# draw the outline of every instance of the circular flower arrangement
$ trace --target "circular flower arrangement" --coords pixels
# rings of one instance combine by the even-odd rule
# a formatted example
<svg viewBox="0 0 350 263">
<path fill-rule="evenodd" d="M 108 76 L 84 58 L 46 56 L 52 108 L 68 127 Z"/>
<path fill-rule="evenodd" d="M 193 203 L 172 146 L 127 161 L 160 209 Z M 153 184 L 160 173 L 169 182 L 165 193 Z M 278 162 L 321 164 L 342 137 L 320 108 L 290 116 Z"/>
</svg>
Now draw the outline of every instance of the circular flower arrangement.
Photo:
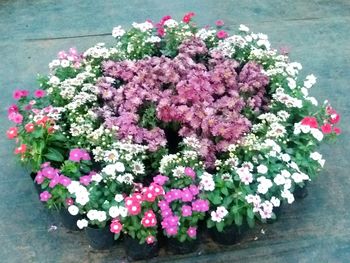
<svg viewBox="0 0 350 263">
<path fill-rule="evenodd" d="M 230 35 L 223 30 L 224 21 L 218 20 L 215 28 L 198 28 L 192 21 L 194 14 L 189 12 L 180 23 L 167 16 L 155 24 L 150 21 L 132 24 L 132 28 L 127 30 L 119 26 L 113 29 L 115 43 L 110 49 L 101 43 L 80 54 L 74 49 L 59 52 L 58 57 L 49 64 L 51 74 L 39 78 L 41 88 L 34 92 L 34 98 L 25 90 L 16 90 L 13 97 L 19 102 L 10 106 L 7 117 L 17 125 L 8 129 L 7 137 L 16 140 L 14 153 L 35 172 L 35 182 L 40 185 L 40 199 L 50 207 L 67 208 L 71 215 L 81 215 L 76 225 L 80 228 L 89 227 L 108 228 L 117 237 L 123 233 L 142 243 L 152 244 L 157 241 L 159 231 L 182 242 L 196 239 L 199 222 L 205 221 L 207 226 L 221 232 L 232 226 L 254 225 L 256 220 L 265 222 L 276 217 L 276 212 L 281 203 L 293 203 L 295 190 L 314 178 L 326 162 L 316 150 L 322 141 L 335 138 L 341 132 L 338 127 L 339 115 L 327 102 L 319 106 L 317 100 L 309 95 L 309 90 L 316 82 L 315 76 L 309 74 L 305 80 L 298 79 L 299 63 L 289 61 L 289 57 L 271 48 L 266 35 L 252 33 L 242 24 L 237 35 Z"/>
</svg>

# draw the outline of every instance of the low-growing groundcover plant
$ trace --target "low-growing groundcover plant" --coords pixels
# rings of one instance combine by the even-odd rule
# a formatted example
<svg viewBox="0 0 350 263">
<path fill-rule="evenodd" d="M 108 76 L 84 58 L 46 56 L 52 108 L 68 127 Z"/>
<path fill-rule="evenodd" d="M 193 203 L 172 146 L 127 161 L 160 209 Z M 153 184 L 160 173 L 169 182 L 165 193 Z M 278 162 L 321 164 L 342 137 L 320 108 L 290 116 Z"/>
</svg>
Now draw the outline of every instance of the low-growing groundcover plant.
<svg viewBox="0 0 350 263">
<path fill-rule="evenodd" d="M 293 204 L 295 189 L 314 179 L 326 162 L 317 150 L 321 143 L 335 139 L 341 132 L 338 126 L 340 116 L 327 101 L 320 105 L 309 93 L 316 80 L 315 75 L 308 75 L 303 81 L 298 75 L 303 66 L 271 48 L 266 35 L 253 33 L 245 25 L 240 25 L 238 33 L 231 35 L 223 29 L 224 21 L 216 21 L 216 28 L 199 28 L 193 21 L 194 13 L 187 13 L 180 22 L 166 15 L 158 22 L 133 23 L 130 29 L 115 27 L 112 32 L 115 42 L 110 48 L 101 42 L 82 53 L 73 48 L 67 52 L 63 51 L 49 64 L 50 74 L 39 78 L 40 88 L 31 93 L 26 90 L 15 90 L 14 97 L 17 102 L 8 108 L 8 118 L 14 125 L 7 130 L 7 137 L 15 141 L 14 154 L 36 174 L 35 182 L 41 186 L 40 200 L 47 203 L 48 207 L 65 207 L 73 215 L 81 214 L 82 218 L 77 221 L 78 227 L 108 227 L 117 239 L 122 232 L 144 244 L 155 243 L 160 233 L 170 238 L 175 238 L 182 242 L 196 239 L 199 221 L 206 220 L 207 227 L 223 231 L 229 226 L 247 224 L 253 228 L 255 222 L 275 218 L 275 209 L 283 203 Z"/>
</svg>

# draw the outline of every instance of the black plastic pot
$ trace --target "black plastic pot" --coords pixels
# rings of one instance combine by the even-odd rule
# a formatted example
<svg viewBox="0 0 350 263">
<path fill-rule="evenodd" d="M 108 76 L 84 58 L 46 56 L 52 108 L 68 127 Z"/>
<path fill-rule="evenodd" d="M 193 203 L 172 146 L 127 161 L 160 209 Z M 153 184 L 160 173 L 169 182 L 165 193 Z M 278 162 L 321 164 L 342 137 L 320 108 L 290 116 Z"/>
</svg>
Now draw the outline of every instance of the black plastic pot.
<svg viewBox="0 0 350 263">
<path fill-rule="evenodd" d="M 305 198 L 308 195 L 307 184 L 306 182 L 305 185 L 302 187 L 301 187 L 297 185 L 295 188 L 293 193 L 295 198 L 297 199 L 301 199 Z"/>
<path fill-rule="evenodd" d="M 63 207 L 59 211 L 59 217 L 63 226 L 67 229 L 73 231 L 77 231 L 81 230 L 77 227 L 77 220 L 78 220 L 82 219 L 82 215 L 79 214 L 74 216 L 69 213 L 67 209 Z"/>
<path fill-rule="evenodd" d="M 40 194 L 42 192 L 41 185 L 38 184 L 34 181 L 36 176 L 36 173 L 31 173 L 30 176 L 33 181 L 34 186 L 37 193 Z"/>
<path fill-rule="evenodd" d="M 109 226 L 107 226 L 103 228 L 97 228 L 89 227 L 89 226 L 85 228 L 85 233 L 90 245 L 93 249 L 101 250 L 108 249 L 113 246 L 114 242 L 114 235 L 110 230 Z"/>
<path fill-rule="evenodd" d="M 199 245 L 199 243 L 197 239 L 196 240 L 180 242 L 180 241 L 174 238 L 169 238 L 167 241 L 167 249 L 174 254 L 186 254 L 194 252 L 198 249 Z"/>
<path fill-rule="evenodd" d="M 151 244 L 143 243 L 145 244 L 140 244 L 139 241 L 128 236 L 124 238 L 124 246 L 128 260 L 140 260 L 149 259 L 158 256 L 159 249 L 158 242 Z"/>
<path fill-rule="evenodd" d="M 216 227 L 211 228 L 210 231 L 211 238 L 217 243 L 223 245 L 231 245 L 235 244 L 240 241 L 243 235 L 247 228 L 245 225 L 239 226 L 239 227 L 233 224 L 233 225 L 225 227 L 223 231 L 219 232 L 216 228 Z"/>
<path fill-rule="evenodd" d="M 282 208 L 281 209 L 281 204 L 279 207 L 275 207 L 274 206 L 273 211 L 276 217 L 275 219 L 268 219 L 267 218 L 266 223 L 271 224 L 277 221 L 280 216 Z"/>
</svg>

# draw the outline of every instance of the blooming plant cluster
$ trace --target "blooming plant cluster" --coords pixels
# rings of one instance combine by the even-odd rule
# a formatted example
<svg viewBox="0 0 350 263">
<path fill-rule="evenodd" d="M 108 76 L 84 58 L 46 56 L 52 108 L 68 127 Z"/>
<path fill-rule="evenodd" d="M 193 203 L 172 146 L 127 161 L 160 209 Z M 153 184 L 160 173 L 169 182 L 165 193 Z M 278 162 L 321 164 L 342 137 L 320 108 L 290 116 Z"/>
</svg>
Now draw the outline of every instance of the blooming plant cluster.
<svg viewBox="0 0 350 263">
<path fill-rule="evenodd" d="M 199 28 L 193 21 L 195 14 L 190 12 L 179 22 L 167 15 L 158 22 L 133 23 L 130 29 L 116 27 L 111 31 L 116 43 L 110 48 L 101 42 L 82 53 L 73 48 L 66 52 L 62 50 L 49 65 L 50 74 L 39 78 L 40 88 L 32 93 L 26 90 L 15 90 L 13 96 L 17 102 L 8 108 L 8 118 L 14 125 L 7 130 L 7 137 L 16 143 L 13 153 L 36 174 L 35 182 L 41 186 L 40 200 L 52 207 L 67 209 L 71 215 L 79 215 L 78 227 L 108 227 L 117 239 L 121 233 L 147 244 L 155 244 L 160 228 L 164 235 L 182 242 L 196 239 L 199 221 L 206 221 L 207 227 L 223 231 L 232 225 L 240 226 L 246 224 L 253 228 L 256 220 L 263 221 L 276 218 L 276 211 L 282 203 L 291 204 L 295 200 L 294 191 L 314 179 L 326 162 L 316 148 L 324 141 L 334 140 L 341 132 L 339 126 L 340 116 L 327 100 L 321 106 L 309 93 L 317 78 L 312 74 L 301 80 L 298 75 L 303 66 L 271 48 L 267 35 L 252 33 L 245 25 L 240 25 L 239 33 L 231 35 L 224 30 L 224 21 L 218 20 L 215 27 Z"/>
</svg>

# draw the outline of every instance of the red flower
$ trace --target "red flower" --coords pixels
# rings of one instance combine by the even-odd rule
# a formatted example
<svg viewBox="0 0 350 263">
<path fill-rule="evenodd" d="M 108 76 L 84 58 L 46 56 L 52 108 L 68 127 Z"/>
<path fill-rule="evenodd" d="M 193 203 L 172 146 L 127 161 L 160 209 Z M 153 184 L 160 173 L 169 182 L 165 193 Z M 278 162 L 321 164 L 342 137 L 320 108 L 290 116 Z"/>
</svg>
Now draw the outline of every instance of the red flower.
<svg viewBox="0 0 350 263">
<path fill-rule="evenodd" d="M 142 218 L 141 223 L 144 227 L 152 227 L 156 226 L 157 222 L 156 217 L 153 211 L 151 210 L 148 211 L 144 213 L 144 217 Z"/>
<path fill-rule="evenodd" d="M 37 98 L 41 98 L 45 96 L 45 92 L 46 91 L 39 89 L 34 92 L 34 96 Z"/>
<path fill-rule="evenodd" d="M 150 202 L 154 202 L 155 199 L 157 195 L 154 191 L 155 190 L 153 190 L 149 188 L 145 188 L 143 192 L 143 199 L 146 201 Z"/>
<path fill-rule="evenodd" d="M 165 31 L 163 27 L 159 27 L 157 30 L 158 35 L 161 37 L 163 37 L 165 35 Z"/>
<path fill-rule="evenodd" d="M 339 122 L 340 120 L 340 115 L 337 113 L 335 112 L 331 114 L 330 118 L 330 122 L 333 124 L 335 124 Z"/>
<path fill-rule="evenodd" d="M 332 132 L 332 127 L 329 123 L 325 123 L 327 124 L 322 125 L 321 129 L 324 134 L 328 134 Z"/>
<path fill-rule="evenodd" d="M 18 128 L 16 127 L 11 127 L 11 129 L 10 127 L 6 133 L 8 138 L 9 139 L 13 139 L 17 137 L 18 135 Z"/>
<path fill-rule="evenodd" d="M 162 25 L 164 24 L 164 22 L 172 18 L 170 17 L 172 16 L 167 15 L 165 16 L 160 20 L 159 24 Z"/>
<path fill-rule="evenodd" d="M 183 22 L 185 23 L 189 23 L 191 20 L 194 15 L 195 17 L 195 13 L 191 12 L 190 12 L 186 14 L 185 15 L 183 18 Z"/>
<path fill-rule="evenodd" d="M 222 30 L 221 30 L 217 32 L 217 36 L 219 39 L 223 39 L 228 37 L 228 33 L 226 31 Z"/>
<path fill-rule="evenodd" d="M 33 123 L 29 123 L 25 125 L 25 130 L 29 133 L 34 131 L 34 124 Z"/>
<path fill-rule="evenodd" d="M 314 117 L 305 117 L 301 122 L 302 125 L 306 125 L 312 128 L 318 128 L 318 123 L 316 118 Z"/>
<path fill-rule="evenodd" d="M 25 152 L 27 148 L 28 147 L 24 144 L 21 144 L 20 146 L 15 149 L 15 154 L 21 154 L 25 153 Z"/>
<path fill-rule="evenodd" d="M 341 134 L 341 129 L 338 127 L 334 127 L 333 131 L 338 135 Z"/>
</svg>

